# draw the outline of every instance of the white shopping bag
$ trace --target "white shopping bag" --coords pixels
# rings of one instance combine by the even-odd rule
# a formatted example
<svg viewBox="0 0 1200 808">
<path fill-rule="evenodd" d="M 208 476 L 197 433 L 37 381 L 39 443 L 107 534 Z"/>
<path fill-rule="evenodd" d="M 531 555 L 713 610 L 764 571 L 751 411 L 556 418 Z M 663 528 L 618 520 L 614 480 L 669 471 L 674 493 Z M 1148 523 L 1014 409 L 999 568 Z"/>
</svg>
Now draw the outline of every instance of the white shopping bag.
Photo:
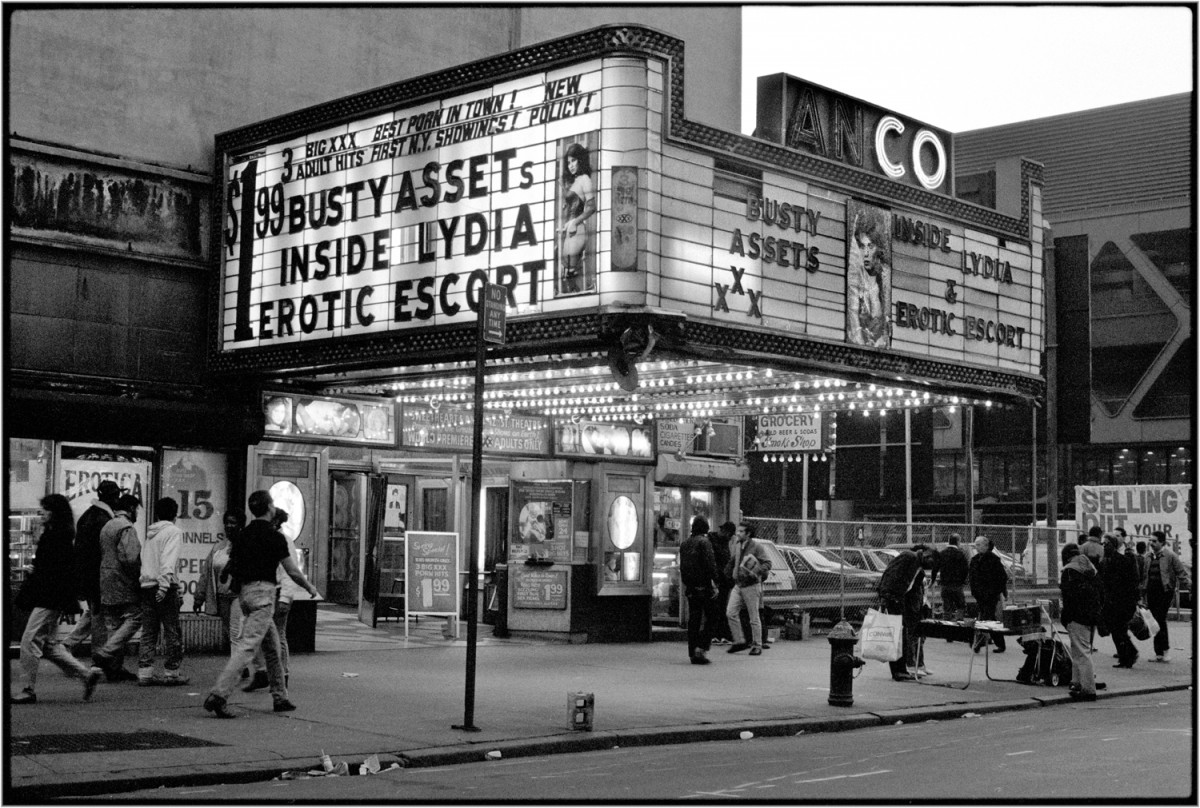
<svg viewBox="0 0 1200 808">
<path fill-rule="evenodd" d="M 902 616 L 883 613 L 871 607 L 867 612 L 862 624 L 855 650 L 856 655 L 864 659 L 892 662 L 900 659 L 902 651 Z"/>
</svg>

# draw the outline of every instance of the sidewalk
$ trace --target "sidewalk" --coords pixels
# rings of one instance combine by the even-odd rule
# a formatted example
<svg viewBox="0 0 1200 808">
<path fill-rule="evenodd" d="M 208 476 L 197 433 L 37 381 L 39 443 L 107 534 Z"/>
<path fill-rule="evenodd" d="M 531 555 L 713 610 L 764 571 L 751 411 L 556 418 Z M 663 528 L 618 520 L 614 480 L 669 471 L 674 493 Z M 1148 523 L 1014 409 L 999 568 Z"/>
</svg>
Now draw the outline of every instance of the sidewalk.
<svg viewBox="0 0 1200 808">
<path fill-rule="evenodd" d="M 491 637 L 491 626 L 479 625 L 472 722 L 478 733 L 453 728 L 465 719 L 465 624 L 459 640 L 443 640 L 440 620 L 412 624 L 406 640 L 403 624 L 390 623 L 373 630 L 358 624 L 349 608 L 321 604 L 314 653 L 293 656 L 290 694 L 298 710 L 275 715 L 267 692 L 235 693 L 229 701 L 238 719 L 216 720 L 200 706 L 225 658 L 207 655 L 184 660 L 190 686 L 160 689 L 101 684 L 91 704 L 80 701 L 81 686 L 44 661 L 39 672 L 38 705 L 8 706 L 7 801 L 40 802 L 57 796 L 108 793 L 155 786 L 269 780 L 285 771 L 319 768 L 321 751 L 350 765 L 352 775 L 364 758 L 377 753 L 383 765 L 426 766 L 485 760 L 493 750 L 507 757 L 612 747 L 738 738 L 744 730 L 759 736 L 847 730 L 884 724 L 958 718 L 964 714 L 1065 705 L 1085 710 L 1097 705 L 1071 703 L 1065 689 L 987 680 L 983 654 L 976 656 L 972 683 L 967 690 L 891 681 L 886 664 L 869 661 L 855 680 L 853 707 L 828 705 L 830 644 L 822 635 L 803 641 L 779 641 L 757 658 L 713 648 L 711 666 L 689 665 L 683 641 L 612 645 L 576 645 Z M 1108 684 L 1100 699 L 1193 686 L 1193 623 L 1171 622 L 1172 664 L 1147 663 L 1151 643 L 1138 643 L 1143 658 L 1133 670 L 1112 669 L 1112 641 L 1101 638 L 1093 658 L 1098 679 Z M 966 644 L 929 640 L 925 657 L 935 682 L 965 682 L 971 655 Z M 566 695 L 581 691 L 595 694 L 594 732 L 570 730 Z M 991 674 L 1011 680 L 1025 656 L 1011 643 L 1007 654 L 991 656 Z"/>
</svg>

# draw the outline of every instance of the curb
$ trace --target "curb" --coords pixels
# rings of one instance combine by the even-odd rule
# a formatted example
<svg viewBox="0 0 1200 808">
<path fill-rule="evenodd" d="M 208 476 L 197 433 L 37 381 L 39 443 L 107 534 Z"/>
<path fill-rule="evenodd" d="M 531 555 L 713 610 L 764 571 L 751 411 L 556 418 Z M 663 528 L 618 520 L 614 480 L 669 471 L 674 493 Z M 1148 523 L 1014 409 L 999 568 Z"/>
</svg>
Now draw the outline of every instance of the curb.
<svg viewBox="0 0 1200 808">
<path fill-rule="evenodd" d="M 489 753 L 500 752 L 500 759 L 606 750 L 612 748 L 739 740 L 746 731 L 754 737 L 783 737 L 803 734 L 843 732 L 866 728 L 962 718 L 969 714 L 979 715 L 1033 709 L 1073 702 L 1066 692 L 1057 695 L 979 703 L 910 708 L 844 715 L 751 722 L 735 722 L 593 732 L 581 731 L 539 738 L 427 748 L 395 753 L 379 759 L 385 770 L 395 761 L 403 768 L 427 768 L 489 761 Z M 55 782 L 31 785 L 10 784 L 6 795 L 13 804 L 28 804 L 54 799 L 117 793 L 163 787 L 181 787 L 270 781 L 286 771 L 308 771 L 318 765 L 314 756 L 248 764 L 225 764 L 218 770 L 189 771 L 185 766 L 174 772 L 135 776 L 121 776 L 100 780 L 62 774 Z M 1177 684 L 1099 693 L 1101 700 L 1193 689 L 1191 684 Z M 357 775 L 359 763 L 349 764 L 350 776 Z"/>
</svg>

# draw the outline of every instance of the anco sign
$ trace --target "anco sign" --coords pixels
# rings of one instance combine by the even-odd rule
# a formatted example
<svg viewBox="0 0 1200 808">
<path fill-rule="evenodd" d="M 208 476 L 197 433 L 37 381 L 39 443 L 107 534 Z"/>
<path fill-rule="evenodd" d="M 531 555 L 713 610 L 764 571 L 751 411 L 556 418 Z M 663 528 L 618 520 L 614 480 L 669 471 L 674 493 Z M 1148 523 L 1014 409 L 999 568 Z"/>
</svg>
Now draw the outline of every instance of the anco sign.
<svg viewBox="0 0 1200 808">
<path fill-rule="evenodd" d="M 558 299 L 597 291 L 596 227 L 599 217 L 602 64 L 594 61 L 409 108 L 394 110 L 223 154 L 222 289 L 221 350 L 226 351 L 475 320 L 485 280 L 503 288 L 510 312 L 527 313 L 570 307 L 571 301 Z"/>
</svg>

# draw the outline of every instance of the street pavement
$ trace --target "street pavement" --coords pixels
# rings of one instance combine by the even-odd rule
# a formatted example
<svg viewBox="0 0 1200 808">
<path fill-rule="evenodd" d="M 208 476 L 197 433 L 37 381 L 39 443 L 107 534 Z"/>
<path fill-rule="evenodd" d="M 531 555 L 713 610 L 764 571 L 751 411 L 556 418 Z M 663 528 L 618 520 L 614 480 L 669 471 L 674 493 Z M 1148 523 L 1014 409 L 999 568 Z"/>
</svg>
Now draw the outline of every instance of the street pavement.
<svg viewBox="0 0 1200 808">
<path fill-rule="evenodd" d="M 1008 710 L 1047 708 L 1070 701 L 1065 688 L 1021 685 L 1011 680 L 1025 657 L 1012 642 L 1004 655 L 972 655 L 968 645 L 929 639 L 924 649 L 931 682 L 970 684 L 967 689 L 892 681 L 885 663 L 868 662 L 853 681 L 853 706 L 829 705 L 830 645 L 824 636 L 778 641 L 758 658 L 713 647 L 711 666 L 690 665 L 681 633 L 667 632 L 668 640 L 641 644 L 568 644 L 521 637 L 496 639 L 487 625 L 479 625 L 472 705 L 468 709 L 465 624 L 458 639 L 442 637 L 442 622 L 423 618 L 420 623 L 382 623 L 374 630 L 358 623 L 349 608 L 320 604 L 314 653 L 292 655 L 290 696 L 299 709 L 276 715 L 266 690 L 230 697 L 237 719 L 220 721 L 202 709 L 202 703 L 225 659 L 215 655 L 187 657 L 183 666 L 191 684 L 169 689 L 102 683 L 90 703 L 81 702 L 81 685 L 43 661 L 36 705 L 7 705 L 8 754 L 5 785 L 7 802 L 39 802 L 61 796 L 109 793 L 154 787 L 269 780 L 286 772 L 320 770 L 322 751 L 355 774 L 365 759 L 377 754 L 382 768 L 432 766 L 591 749 L 740 738 L 747 731 L 759 736 L 838 731 Z M 1195 676 L 1193 622 L 1171 622 L 1172 663 L 1154 664 L 1149 642 L 1138 643 L 1143 658 L 1133 670 L 1113 669 L 1112 641 L 1098 638 L 1093 658 L 1104 699 L 1163 690 L 1192 689 Z M 594 729 L 582 732 L 569 726 L 568 693 L 594 694 Z M 17 666 L 10 658 L 10 689 Z"/>
</svg>

